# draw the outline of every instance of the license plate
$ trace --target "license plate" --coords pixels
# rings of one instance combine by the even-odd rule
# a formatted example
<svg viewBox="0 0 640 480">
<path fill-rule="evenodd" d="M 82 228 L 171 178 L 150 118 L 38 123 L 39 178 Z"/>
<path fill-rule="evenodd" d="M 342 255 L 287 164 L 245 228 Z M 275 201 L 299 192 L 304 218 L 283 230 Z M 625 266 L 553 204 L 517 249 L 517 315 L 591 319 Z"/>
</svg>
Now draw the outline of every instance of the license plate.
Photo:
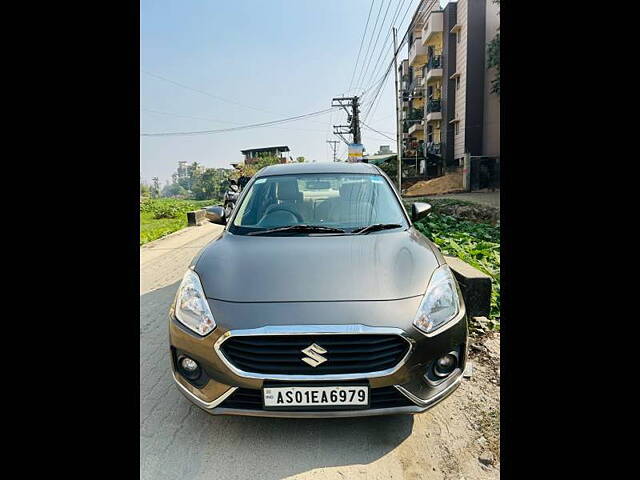
<svg viewBox="0 0 640 480">
<path fill-rule="evenodd" d="M 369 404 L 369 386 L 352 386 L 325 386 L 313 387 L 307 386 L 267 387 L 263 388 L 263 398 L 265 408 L 298 407 L 327 407 L 344 406 L 367 407 Z"/>
</svg>

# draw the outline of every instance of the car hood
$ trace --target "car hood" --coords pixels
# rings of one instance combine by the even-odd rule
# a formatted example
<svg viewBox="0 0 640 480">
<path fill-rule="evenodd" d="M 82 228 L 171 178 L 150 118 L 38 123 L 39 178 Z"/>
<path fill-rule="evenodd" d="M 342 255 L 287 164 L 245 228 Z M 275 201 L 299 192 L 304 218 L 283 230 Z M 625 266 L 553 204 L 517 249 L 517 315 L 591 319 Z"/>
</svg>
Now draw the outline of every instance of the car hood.
<svg viewBox="0 0 640 480">
<path fill-rule="evenodd" d="M 226 232 L 203 249 L 196 261 L 195 270 L 200 277 L 206 296 L 212 299 L 233 302 L 296 302 L 397 300 L 424 294 L 432 272 L 440 264 L 429 243 L 414 227 L 405 231 L 372 233 L 367 235 L 323 236 L 254 236 L 234 235 Z"/>
</svg>

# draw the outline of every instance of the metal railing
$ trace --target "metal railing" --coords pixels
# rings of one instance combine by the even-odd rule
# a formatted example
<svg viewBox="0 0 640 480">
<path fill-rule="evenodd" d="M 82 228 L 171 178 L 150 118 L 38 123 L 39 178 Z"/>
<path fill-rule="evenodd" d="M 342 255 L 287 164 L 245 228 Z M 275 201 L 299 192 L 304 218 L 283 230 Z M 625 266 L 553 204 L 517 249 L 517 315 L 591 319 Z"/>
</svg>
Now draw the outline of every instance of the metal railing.
<svg viewBox="0 0 640 480">
<path fill-rule="evenodd" d="M 422 109 L 415 108 L 411 108 L 413 109 L 410 109 L 407 116 L 407 120 L 422 120 L 424 117 L 424 113 Z"/>
<path fill-rule="evenodd" d="M 436 112 L 440 112 L 441 110 L 441 100 L 439 99 L 432 99 L 427 102 L 426 109 L 427 113 Z"/>
<path fill-rule="evenodd" d="M 426 70 L 428 71 L 433 69 L 437 69 L 441 68 L 442 63 L 441 59 L 441 55 L 434 55 L 429 58 L 427 63 L 426 66 Z"/>
<path fill-rule="evenodd" d="M 424 144 L 425 148 L 425 152 L 431 154 L 436 155 L 440 155 L 441 153 L 441 143 L 432 142 L 428 142 Z"/>
</svg>

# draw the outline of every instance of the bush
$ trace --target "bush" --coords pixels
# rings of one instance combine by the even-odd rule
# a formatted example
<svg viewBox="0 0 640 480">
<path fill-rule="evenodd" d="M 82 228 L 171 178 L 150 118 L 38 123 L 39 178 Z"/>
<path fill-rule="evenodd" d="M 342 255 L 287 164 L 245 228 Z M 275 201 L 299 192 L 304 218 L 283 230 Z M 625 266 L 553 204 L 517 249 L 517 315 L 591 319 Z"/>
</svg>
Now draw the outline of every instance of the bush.
<svg viewBox="0 0 640 480">
<path fill-rule="evenodd" d="M 457 257 L 490 276 L 492 280 L 492 293 L 490 319 L 498 321 L 497 325 L 499 328 L 500 310 L 500 226 L 486 223 L 461 219 L 451 215 L 447 215 L 439 212 L 436 205 L 433 213 L 426 218 L 415 223 L 416 228 L 424 234 L 440 247 L 443 254 Z M 452 206 L 449 201 L 447 207 Z"/>
<path fill-rule="evenodd" d="M 156 199 L 143 199 L 140 203 L 140 219 L 141 223 L 140 240 L 141 245 L 183 228 L 187 226 L 186 212 L 198 209 L 205 206 L 217 203 L 212 200 L 194 201 L 175 199 L 158 198 Z"/>
</svg>

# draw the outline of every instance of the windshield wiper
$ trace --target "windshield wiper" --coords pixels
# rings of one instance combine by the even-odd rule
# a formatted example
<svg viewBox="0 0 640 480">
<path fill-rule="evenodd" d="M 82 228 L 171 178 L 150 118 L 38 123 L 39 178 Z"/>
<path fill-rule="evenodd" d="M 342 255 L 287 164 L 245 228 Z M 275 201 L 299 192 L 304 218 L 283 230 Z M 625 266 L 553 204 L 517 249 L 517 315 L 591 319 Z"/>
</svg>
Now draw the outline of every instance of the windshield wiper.
<svg viewBox="0 0 640 480">
<path fill-rule="evenodd" d="M 293 225 L 289 226 L 251 232 L 246 235 L 259 235 L 275 233 L 282 232 L 290 232 L 294 233 L 298 232 L 303 233 L 345 233 L 345 230 L 337 228 L 314 225 L 309 225 L 302 224 L 298 225 Z"/>
<path fill-rule="evenodd" d="M 399 228 L 403 226 L 399 224 L 389 224 L 377 223 L 379 224 L 374 224 L 363 227 L 352 231 L 353 234 L 367 234 L 371 232 L 376 231 L 388 229 Z"/>
</svg>

